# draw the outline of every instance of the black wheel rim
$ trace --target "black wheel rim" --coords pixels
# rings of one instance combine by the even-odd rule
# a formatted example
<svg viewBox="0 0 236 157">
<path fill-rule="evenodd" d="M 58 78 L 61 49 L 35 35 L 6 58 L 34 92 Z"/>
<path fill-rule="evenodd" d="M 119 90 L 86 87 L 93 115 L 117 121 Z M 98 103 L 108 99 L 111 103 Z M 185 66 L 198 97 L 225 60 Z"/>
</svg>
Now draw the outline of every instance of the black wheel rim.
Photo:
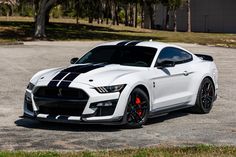
<svg viewBox="0 0 236 157">
<path fill-rule="evenodd" d="M 132 125 L 139 124 L 143 123 L 145 119 L 147 113 L 148 107 L 148 100 L 145 98 L 146 97 L 138 92 L 133 92 L 129 98 L 128 102 L 127 113 L 127 120 L 128 124 Z"/>
<path fill-rule="evenodd" d="M 210 82 L 206 82 L 203 86 L 201 92 L 201 100 L 203 108 L 207 110 L 207 109 L 211 109 L 212 104 L 213 100 L 214 90 L 213 86 Z"/>
</svg>

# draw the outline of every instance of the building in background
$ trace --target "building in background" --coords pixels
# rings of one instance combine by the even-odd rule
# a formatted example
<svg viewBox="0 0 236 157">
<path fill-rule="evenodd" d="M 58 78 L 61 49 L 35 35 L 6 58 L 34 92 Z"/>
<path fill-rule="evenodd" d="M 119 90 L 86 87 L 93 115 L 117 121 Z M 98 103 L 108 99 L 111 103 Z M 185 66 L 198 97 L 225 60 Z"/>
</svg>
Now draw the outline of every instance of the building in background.
<svg viewBox="0 0 236 157">
<path fill-rule="evenodd" d="M 236 33 L 236 0 L 191 0 L 191 23 L 192 27 L 191 27 L 193 32 L 211 32 L 232 33 Z M 167 8 L 161 5 L 157 5 L 155 6 L 154 7 L 154 16 L 153 14 L 154 24 L 155 28 L 160 29 L 165 29 L 166 19 L 170 19 L 167 25 L 169 30 L 174 28 L 173 23 L 174 16 L 173 13 L 168 14 L 171 16 L 167 16 Z M 187 31 L 187 7 L 188 6 L 184 5 L 177 10 L 177 30 L 180 31 Z M 144 24 L 144 27 L 148 28 L 148 20 L 146 20 Z"/>
</svg>

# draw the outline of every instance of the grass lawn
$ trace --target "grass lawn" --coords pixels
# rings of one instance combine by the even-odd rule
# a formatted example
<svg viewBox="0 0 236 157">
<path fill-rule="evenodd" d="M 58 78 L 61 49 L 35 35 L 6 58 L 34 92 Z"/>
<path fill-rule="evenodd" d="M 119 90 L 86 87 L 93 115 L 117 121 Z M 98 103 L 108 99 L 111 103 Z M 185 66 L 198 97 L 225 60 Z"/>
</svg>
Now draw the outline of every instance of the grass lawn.
<svg viewBox="0 0 236 157">
<path fill-rule="evenodd" d="M 0 157 L 75 157 L 79 156 L 84 157 L 110 157 L 108 156 L 117 157 L 200 157 L 235 157 L 236 155 L 236 147 L 218 147 L 202 145 L 197 145 L 199 146 L 191 147 L 182 147 L 164 148 L 160 147 L 154 148 L 130 149 L 122 150 L 98 151 L 93 151 L 71 152 L 64 152 L 42 151 L 35 151 L 31 152 L 21 151 L 11 151 L 1 152 L 0 150 Z"/>
<path fill-rule="evenodd" d="M 101 24 L 89 24 L 85 21 L 80 21 L 80 24 L 76 25 L 74 19 L 52 19 L 46 30 L 47 36 L 47 40 L 67 40 L 103 40 L 107 41 L 112 40 L 149 40 L 165 42 L 175 42 L 196 43 L 204 45 L 214 45 L 226 47 L 236 47 L 236 34 L 204 33 L 173 32 L 169 31 L 150 30 L 146 29 L 129 27 L 121 26 L 116 26 Z M 33 40 L 34 27 L 33 18 L 12 17 L 7 20 L 6 17 L 0 17 L 0 42 L 29 41 Z"/>
</svg>

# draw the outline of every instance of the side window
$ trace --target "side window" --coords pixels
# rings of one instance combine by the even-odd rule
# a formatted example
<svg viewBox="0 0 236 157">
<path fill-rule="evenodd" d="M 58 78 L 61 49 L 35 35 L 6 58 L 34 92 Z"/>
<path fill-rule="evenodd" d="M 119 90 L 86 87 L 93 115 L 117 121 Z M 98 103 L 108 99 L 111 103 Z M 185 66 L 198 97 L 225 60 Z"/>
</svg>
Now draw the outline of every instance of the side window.
<svg viewBox="0 0 236 157">
<path fill-rule="evenodd" d="M 185 51 L 180 49 L 171 47 L 166 47 L 168 48 L 164 48 L 160 53 L 157 60 L 157 64 L 163 61 L 164 60 L 169 60 L 173 61 L 177 64 L 185 63 L 191 61 L 192 61 L 192 55 Z"/>
</svg>

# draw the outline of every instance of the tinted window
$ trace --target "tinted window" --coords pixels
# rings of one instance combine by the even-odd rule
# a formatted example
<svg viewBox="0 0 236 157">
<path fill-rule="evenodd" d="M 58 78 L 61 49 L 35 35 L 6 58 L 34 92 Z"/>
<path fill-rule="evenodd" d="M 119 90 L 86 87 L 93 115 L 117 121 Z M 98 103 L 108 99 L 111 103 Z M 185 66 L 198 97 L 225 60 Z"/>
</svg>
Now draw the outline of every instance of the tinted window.
<svg viewBox="0 0 236 157">
<path fill-rule="evenodd" d="M 157 63 L 159 63 L 163 61 L 164 60 L 169 60 L 173 61 L 177 64 L 185 63 L 191 61 L 192 59 L 192 55 L 185 51 L 177 48 L 173 48 L 169 47 L 168 48 L 164 48 L 160 53 L 158 57 Z"/>
<path fill-rule="evenodd" d="M 114 64 L 118 64 L 131 66 L 150 67 L 157 50 L 158 49 L 148 47 L 134 46 L 101 46 L 94 49 L 89 52 L 78 61 L 77 63 L 99 63 Z"/>
</svg>

